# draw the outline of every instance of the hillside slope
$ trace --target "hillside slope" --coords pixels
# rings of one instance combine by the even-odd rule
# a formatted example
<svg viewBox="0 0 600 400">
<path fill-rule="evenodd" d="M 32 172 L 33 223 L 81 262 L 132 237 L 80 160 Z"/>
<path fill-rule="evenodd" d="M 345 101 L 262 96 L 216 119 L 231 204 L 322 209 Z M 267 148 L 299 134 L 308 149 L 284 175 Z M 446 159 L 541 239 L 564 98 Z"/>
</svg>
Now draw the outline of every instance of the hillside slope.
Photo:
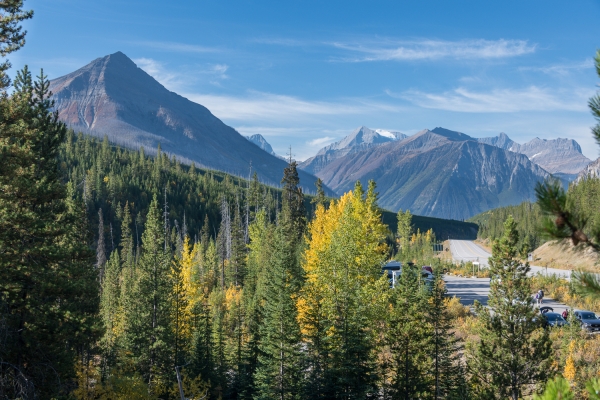
<svg viewBox="0 0 600 400">
<path fill-rule="evenodd" d="M 411 213 L 449 219 L 464 219 L 491 208 L 514 204 L 533 198 L 535 183 L 550 175 L 525 156 L 482 143 L 464 134 L 437 127 L 434 131 L 425 130 L 403 140 L 385 144 L 337 159 L 317 173 L 327 185 L 340 194 L 351 189 L 357 179 L 364 183 L 373 178 L 377 183 L 382 207 L 395 211 L 399 209 L 410 209 Z"/>
<path fill-rule="evenodd" d="M 118 52 L 95 60 L 74 72 L 51 81 L 50 90 L 54 93 L 55 107 L 61 119 L 74 129 L 100 137 L 107 135 L 111 142 L 135 149 L 143 146 L 148 154 L 154 154 L 159 144 L 163 151 L 176 156 L 182 161 L 188 163 L 195 162 L 197 166 L 247 177 L 251 171 L 257 171 L 260 181 L 274 185 L 279 185 L 286 162 L 264 151 L 217 118 L 206 108 L 168 90 L 140 68 L 123 53 Z M 315 177 L 301 170 L 300 175 L 301 183 L 306 190 L 314 192 Z"/>
</svg>

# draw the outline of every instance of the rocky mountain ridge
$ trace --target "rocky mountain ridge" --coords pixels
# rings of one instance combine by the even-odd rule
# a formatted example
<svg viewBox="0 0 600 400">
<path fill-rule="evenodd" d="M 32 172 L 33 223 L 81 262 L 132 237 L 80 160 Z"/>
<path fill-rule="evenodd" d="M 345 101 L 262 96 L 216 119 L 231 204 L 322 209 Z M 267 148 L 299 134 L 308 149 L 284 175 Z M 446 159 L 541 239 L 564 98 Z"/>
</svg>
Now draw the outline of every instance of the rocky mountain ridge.
<svg viewBox="0 0 600 400">
<path fill-rule="evenodd" d="M 580 145 L 573 139 L 558 138 L 549 140 L 545 139 L 535 138 L 530 141 L 523 144 L 516 143 L 512 140 L 504 133 L 500 133 L 498 136 L 478 139 L 481 143 L 486 143 L 507 150 L 525 155 L 533 162 L 539 165 L 550 173 L 565 176 L 574 176 L 587 166 L 592 161 L 583 155 Z"/>
<path fill-rule="evenodd" d="M 372 178 L 377 182 L 381 206 L 392 210 L 409 209 L 416 214 L 445 218 L 464 219 L 488 209 L 516 203 L 533 198 L 535 183 L 550 176 L 545 170 L 529 160 L 527 156 L 505 150 L 499 147 L 480 142 L 476 139 L 462 133 L 441 128 L 424 130 L 402 140 L 381 144 L 359 152 L 349 153 L 333 161 L 316 173 L 324 182 L 339 194 L 352 189 L 355 181 L 359 180 L 364 184 Z"/>
<path fill-rule="evenodd" d="M 600 178 L 600 158 L 599 158 L 587 165 L 577 176 L 574 182 L 578 182 L 584 179 L 589 178 Z"/>
<path fill-rule="evenodd" d="M 387 143 L 403 139 L 407 136 L 399 132 L 389 131 L 380 129 L 374 130 L 361 126 L 340 141 L 331 144 L 323 148 L 314 156 L 300 163 L 298 167 L 314 175 L 336 159 Z"/>
<path fill-rule="evenodd" d="M 144 71 L 123 53 L 118 52 L 97 59 L 76 71 L 51 81 L 50 86 L 60 119 L 73 129 L 99 137 L 107 136 L 110 141 L 116 144 L 135 149 L 144 146 L 146 153 L 154 154 L 159 144 L 163 151 L 172 155 L 187 163 L 195 162 L 200 167 L 218 170 L 247 178 L 251 166 L 262 182 L 278 186 L 287 163 L 263 150 L 225 124 L 204 107 L 168 90 Z M 315 176 L 299 170 L 300 181 L 306 191 L 314 192 Z"/>
</svg>

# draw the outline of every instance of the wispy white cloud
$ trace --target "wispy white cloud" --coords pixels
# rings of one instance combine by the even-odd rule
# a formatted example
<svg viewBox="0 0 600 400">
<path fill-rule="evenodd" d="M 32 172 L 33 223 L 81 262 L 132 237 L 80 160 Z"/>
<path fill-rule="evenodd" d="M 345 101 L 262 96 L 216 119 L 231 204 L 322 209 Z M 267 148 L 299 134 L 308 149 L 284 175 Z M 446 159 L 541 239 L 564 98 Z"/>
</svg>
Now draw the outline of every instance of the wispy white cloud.
<svg viewBox="0 0 600 400">
<path fill-rule="evenodd" d="M 138 41 L 133 43 L 134 44 L 151 48 L 158 50 L 177 52 L 186 53 L 213 53 L 222 51 L 222 49 L 191 44 L 175 42 L 157 41 Z"/>
<path fill-rule="evenodd" d="M 319 138 L 317 138 L 306 142 L 311 146 L 319 146 L 326 145 L 335 141 L 335 138 L 327 136 Z"/>
<path fill-rule="evenodd" d="M 558 64 L 541 67 L 532 67 L 524 66 L 519 68 L 519 70 L 524 71 L 530 71 L 541 72 L 550 75 L 565 76 L 570 74 L 570 73 L 584 70 L 593 68 L 594 64 L 593 59 L 588 59 L 581 62 Z"/>
<path fill-rule="evenodd" d="M 356 43 L 335 42 L 331 45 L 356 54 L 342 59 L 341 61 L 357 62 L 378 61 L 405 61 L 434 60 L 446 58 L 455 59 L 497 59 L 513 57 L 533 53 L 536 49 L 536 45 L 524 40 L 485 40 L 481 39 L 473 40 L 449 41 L 425 39 L 412 41 L 396 41 L 386 40 Z"/>
<path fill-rule="evenodd" d="M 224 80 L 230 78 L 226 73 L 229 68 L 228 65 L 222 64 L 214 64 L 216 65 L 211 65 L 207 68 L 198 72 L 211 76 L 212 78 L 210 82 L 214 84 L 219 84 L 219 81 Z"/>
<path fill-rule="evenodd" d="M 176 72 L 165 67 L 162 63 L 150 58 L 138 58 L 133 60 L 138 66 L 158 81 L 164 86 L 170 90 L 178 92 L 187 88 L 189 84 L 198 80 L 200 76 L 204 76 L 211 84 L 219 85 L 220 81 L 230 78 L 226 73 L 229 69 L 228 65 L 222 64 L 214 64 L 195 69 L 191 72 Z"/>
<path fill-rule="evenodd" d="M 159 62 L 150 58 L 137 58 L 133 60 L 136 65 L 150 75 L 168 89 L 173 90 L 181 86 L 184 82 L 183 77 L 176 73 L 169 71 Z"/>
<path fill-rule="evenodd" d="M 595 92 L 587 88 L 577 88 L 570 90 L 552 90 L 533 86 L 523 89 L 496 89 L 486 92 L 476 92 L 464 88 L 460 88 L 441 93 L 428 93 L 416 90 L 406 91 L 399 94 L 388 91 L 389 96 L 405 99 L 421 107 L 451 111 L 473 113 L 500 113 L 530 111 L 574 111 L 587 112 L 587 99 Z"/>
<path fill-rule="evenodd" d="M 373 102 L 362 99 L 345 99 L 335 102 L 305 100 L 297 97 L 253 91 L 249 91 L 247 95 L 238 96 L 188 93 L 184 95 L 191 100 L 208 107 L 215 115 L 221 118 L 238 121 L 286 121 L 304 119 L 309 116 L 313 117 L 339 115 L 350 115 L 378 111 L 399 112 L 401 108 L 391 104 Z"/>
</svg>

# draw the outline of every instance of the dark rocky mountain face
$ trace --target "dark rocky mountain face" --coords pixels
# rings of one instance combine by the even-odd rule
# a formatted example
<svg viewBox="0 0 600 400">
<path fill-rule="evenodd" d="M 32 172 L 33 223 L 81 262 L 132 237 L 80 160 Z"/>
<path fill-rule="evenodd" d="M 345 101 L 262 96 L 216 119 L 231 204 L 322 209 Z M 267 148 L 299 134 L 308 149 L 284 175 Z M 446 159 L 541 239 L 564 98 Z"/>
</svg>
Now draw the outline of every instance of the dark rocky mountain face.
<svg viewBox="0 0 600 400">
<path fill-rule="evenodd" d="M 356 180 L 366 184 L 369 179 L 375 179 L 380 196 L 380 205 L 391 210 L 409 209 L 415 214 L 445 218 L 466 219 L 478 213 L 492 208 L 519 203 L 526 199 L 533 199 L 535 183 L 549 176 L 545 170 L 530 161 L 526 156 L 483 143 L 462 133 L 437 128 L 433 131 L 425 130 L 400 141 L 391 142 L 340 157 L 324 167 L 317 174 L 325 183 L 339 194 L 352 189 Z"/>
<path fill-rule="evenodd" d="M 513 141 L 504 133 L 500 133 L 499 136 L 479 139 L 480 142 L 485 143 L 507 150 L 526 155 L 531 161 L 539 165 L 547 171 L 564 179 L 573 178 L 592 161 L 583 155 L 579 144 L 574 140 L 561 138 L 550 140 L 536 138 L 524 144 L 520 144 Z"/>
<path fill-rule="evenodd" d="M 315 174 L 321 170 L 330 163 L 339 158 L 387 143 L 406 138 L 406 135 L 399 132 L 393 132 L 382 130 L 372 130 L 364 126 L 362 126 L 340 141 L 327 146 L 323 148 L 314 156 L 299 164 L 299 167 L 305 171 Z"/>
<path fill-rule="evenodd" d="M 182 161 L 188 163 L 194 162 L 201 167 L 223 171 L 247 178 L 250 170 L 257 171 L 261 181 L 275 185 L 280 184 L 286 162 L 264 151 L 217 118 L 206 108 L 166 89 L 121 52 L 97 59 L 71 74 L 52 80 L 50 86 L 60 118 L 76 131 L 81 131 L 100 137 L 107 135 L 111 142 L 135 149 L 143 146 L 148 154 L 155 152 L 159 143 L 163 151 L 175 155 Z M 315 176 L 299 170 L 301 185 L 314 193 Z"/>
</svg>

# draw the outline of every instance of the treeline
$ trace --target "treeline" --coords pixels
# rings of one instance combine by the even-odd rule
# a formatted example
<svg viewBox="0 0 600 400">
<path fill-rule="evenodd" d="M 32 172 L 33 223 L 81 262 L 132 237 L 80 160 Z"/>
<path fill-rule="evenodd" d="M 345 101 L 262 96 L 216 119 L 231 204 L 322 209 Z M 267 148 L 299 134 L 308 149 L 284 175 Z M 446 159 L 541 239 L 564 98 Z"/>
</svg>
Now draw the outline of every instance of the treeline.
<svg viewBox="0 0 600 400">
<path fill-rule="evenodd" d="M 132 218 L 135 243 L 139 244 L 147 212 L 154 195 L 159 194 L 169 231 L 182 230 L 184 223 L 188 231 L 197 233 L 204 227 L 214 237 L 221 219 L 221 210 L 223 198 L 230 204 L 256 209 L 258 204 L 273 218 L 281 196 L 281 191 L 261 184 L 255 172 L 250 180 L 243 180 L 221 172 L 198 169 L 193 165 L 183 165 L 160 150 L 160 145 L 155 157 L 146 156 L 143 148 L 134 151 L 111 145 L 106 137 L 100 141 L 93 137 L 68 130 L 65 143 L 60 150 L 60 165 L 65 181 L 71 182 L 80 194 L 92 219 L 94 231 L 99 222 L 97 217 L 99 210 L 103 210 L 105 231 L 110 251 L 118 244 L 123 209 L 126 203 Z M 248 192 L 244 199 L 247 203 L 241 204 L 241 191 Z"/>
<path fill-rule="evenodd" d="M 592 232 L 600 230 L 600 213 L 597 211 L 600 210 L 600 180 L 596 177 L 587 177 L 570 186 L 567 195 L 567 206 L 568 210 L 578 215 L 586 215 L 583 227 L 584 232 L 590 236 L 594 236 Z"/>
<path fill-rule="evenodd" d="M 238 192 L 238 203 L 230 203 L 223 197 L 221 205 L 222 218 L 215 236 L 203 228 L 195 241 L 184 228 L 170 233 L 157 195 L 150 204 L 140 246 L 134 245 L 132 216 L 127 207 L 121 213 L 119 245 L 107 259 L 101 222 L 96 264 L 101 280 L 100 313 L 105 330 L 95 350 L 91 350 L 80 365 L 79 398 L 114 397 L 129 387 L 137 387 L 145 398 L 169 398 L 178 395 L 174 368 L 181 365 L 186 395 L 233 399 L 282 399 L 393 398 L 408 392 L 413 397 L 436 393 L 458 395 L 466 390 L 459 371 L 458 348 L 450 333 L 449 315 L 445 307 L 443 282 L 439 279 L 431 293 L 421 284 L 420 269 L 407 267 L 398 290 L 391 291 L 380 269 L 389 252 L 385 242 L 389 230 L 381 221 L 374 184 L 365 192 L 358 184 L 354 191 L 326 206 L 318 196 L 315 218 L 308 222 L 294 162 L 284 171 L 282 205 L 271 218 L 265 205 L 245 206 L 250 190 Z M 410 231 L 410 218 L 406 219 L 405 253 L 411 243 L 431 248 L 432 232 L 424 239 Z M 431 364 L 439 364 L 435 377 L 428 372 Z M 249 221 L 247 233 L 243 221 Z"/>
<path fill-rule="evenodd" d="M 476 238 L 496 240 L 502 236 L 504 223 L 509 216 L 514 217 L 520 237 L 519 247 L 525 252 L 535 249 L 550 239 L 546 234 L 544 229 L 548 217 L 544 215 L 541 209 L 537 203 L 525 202 L 518 205 L 497 208 L 474 216 L 468 220 L 480 226 Z M 567 210 L 580 214 L 587 214 L 588 218 L 584 222 L 584 230 L 588 235 L 600 229 L 600 214 L 588 211 L 600 209 L 600 178 L 589 177 L 583 179 L 576 183 L 572 183 L 566 193 L 566 204 Z"/>
<path fill-rule="evenodd" d="M 539 206 L 535 203 L 528 202 L 524 202 L 518 205 L 502 207 L 490 210 L 477 215 L 467 221 L 476 223 L 479 227 L 477 238 L 494 241 L 500 238 L 504 231 L 504 224 L 508 217 L 512 216 L 516 223 L 516 228 L 519 233 L 520 240 L 518 244 L 519 248 L 525 253 L 538 247 L 546 241 L 541 232 L 541 227 L 544 217 Z"/>
</svg>

